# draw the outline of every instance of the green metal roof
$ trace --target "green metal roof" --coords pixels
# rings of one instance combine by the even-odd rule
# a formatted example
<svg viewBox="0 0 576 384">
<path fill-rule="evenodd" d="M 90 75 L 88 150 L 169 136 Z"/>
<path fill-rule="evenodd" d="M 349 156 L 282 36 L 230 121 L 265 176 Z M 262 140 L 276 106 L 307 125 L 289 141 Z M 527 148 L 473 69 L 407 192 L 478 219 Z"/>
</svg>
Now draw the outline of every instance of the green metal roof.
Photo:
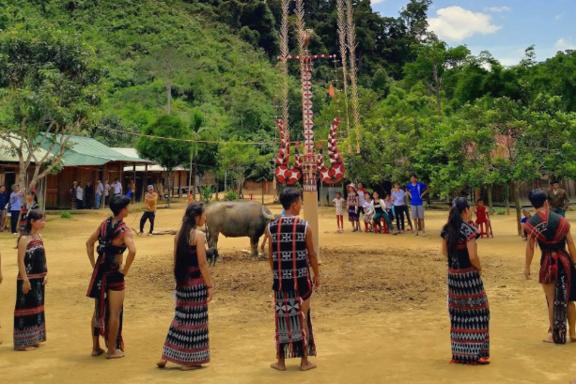
<svg viewBox="0 0 576 384">
<path fill-rule="evenodd" d="M 78 136 L 70 136 L 68 143 L 69 147 L 64 154 L 62 161 L 63 166 L 100 166 L 110 162 L 125 162 L 135 164 L 140 164 L 151 163 L 147 160 L 144 160 L 137 157 L 128 156 L 117 151 L 109 147 L 90 137 Z M 49 144 L 47 140 L 43 147 L 49 149 Z"/>
</svg>

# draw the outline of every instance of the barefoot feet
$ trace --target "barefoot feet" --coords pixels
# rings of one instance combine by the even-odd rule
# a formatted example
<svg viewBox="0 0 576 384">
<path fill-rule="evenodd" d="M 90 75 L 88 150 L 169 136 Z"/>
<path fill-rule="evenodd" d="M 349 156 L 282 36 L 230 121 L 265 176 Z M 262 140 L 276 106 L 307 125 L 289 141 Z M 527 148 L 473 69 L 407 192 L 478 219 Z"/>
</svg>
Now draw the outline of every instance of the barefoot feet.
<svg viewBox="0 0 576 384">
<path fill-rule="evenodd" d="M 276 362 L 270 365 L 271 368 L 280 371 L 286 371 L 286 366 L 284 362 Z"/>
<path fill-rule="evenodd" d="M 543 338 L 543 342 L 546 343 L 554 343 L 553 337 L 551 333 L 550 332 L 544 340 Z"/>
<path fill-rule="evenodd" d="M 304 362 L 302 362 L 300 368 L 301 371 L 306 371 L 311 370 L 317 368 L 317 365 L 314 364 L 308 361 Z"/>
<path fill-rule="evenodd" d="M 158 368 L 162 369 L 166 367 L 167 361 L 168 360 L 161 360 L 159 361 L 158 361 L 156 365 L 157 365 Z"/>
<path fill-rule="evenodd" d="M 109 359 L 116 359 L 123 358 L 124 356 L 124 352 L 118 349 L 113 352 L 108 352 L 106 358 Z"/>
<path fill-rule="evenodd" d="M 91 354 L 92 357 L 97 357 L 102 355 L 105 351 L 101 348 L 96 348 L 98 349 L 93 349 L 92 353 Z"/>
</svg>

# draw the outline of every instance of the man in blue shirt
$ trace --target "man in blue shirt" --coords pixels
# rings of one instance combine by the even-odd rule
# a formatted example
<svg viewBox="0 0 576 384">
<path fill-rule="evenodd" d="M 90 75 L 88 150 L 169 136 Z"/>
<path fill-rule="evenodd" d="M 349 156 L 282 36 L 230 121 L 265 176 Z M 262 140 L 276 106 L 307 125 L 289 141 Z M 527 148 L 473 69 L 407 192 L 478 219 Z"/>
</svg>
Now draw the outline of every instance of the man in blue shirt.
<svg viewBox="0 0 576 384">
<path fill-rule="evenodd" d="M 12 192 L 10 195 L 9 200 L 11 220 L 11 231 L 13 235 L 18 235 L 17 228 L 18 230 L 18 224 L 20 217 L 20 212 L 24 198 L 24 193 L 20 190 L 19 185 L 12 185 Z"/>
<path fill-rule="evenodd" d="M 410 182 L 406 186 L 407 190 L 410 200 L 412 215 L 415 221 L 416 227 L 416 235 L 422 234 L 423 235 L 425 234 L 424 215 L 423 197 L 429 192 L 427 185 L 421 182 L 419 182 L 417 177 L 414 173 L 410 178 Z"/>
</svg>

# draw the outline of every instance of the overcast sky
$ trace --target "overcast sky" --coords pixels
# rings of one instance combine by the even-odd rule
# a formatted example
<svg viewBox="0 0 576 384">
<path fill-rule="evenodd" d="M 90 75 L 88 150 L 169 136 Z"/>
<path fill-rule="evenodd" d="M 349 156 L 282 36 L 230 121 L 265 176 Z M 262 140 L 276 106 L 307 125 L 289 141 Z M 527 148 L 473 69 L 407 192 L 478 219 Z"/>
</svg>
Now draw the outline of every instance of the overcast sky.
<svg viewBox="0 0 576 384">
<path fill-rule="evenodd" d="M 488 50 L 505 65 L 517 64 L 528 46 L 535 45 L 538 60 L 543 60 L 552 56 L 559 50 L 576 49 L 576 0 L 435 0 L 429 12 L 429 27 L 442 39 L 453 45 L 466 44 L 475 55 L 484 50 Z M 396 16 L 408 0 L 371 0 L 374 9 L 384 16 Z"/>
</svg>

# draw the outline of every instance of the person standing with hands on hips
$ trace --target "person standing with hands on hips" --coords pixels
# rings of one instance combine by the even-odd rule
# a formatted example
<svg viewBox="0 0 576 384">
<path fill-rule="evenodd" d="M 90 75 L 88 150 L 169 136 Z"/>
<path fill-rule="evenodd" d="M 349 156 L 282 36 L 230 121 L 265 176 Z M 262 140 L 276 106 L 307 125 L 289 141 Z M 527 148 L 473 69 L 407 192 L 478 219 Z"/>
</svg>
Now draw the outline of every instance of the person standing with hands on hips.
<svg viewBox="0 0 576 384">
<path fill-rule="evenodd" d="M 425 235 L 424 211 L 423 200 L 424 196 L 429 192 L 428 186 L 422 182 L 418 181 L 418 177 L 414 174 L 410 177 L 410 182 L 406 186 L 408 195 L 410 199 L 411 209 L 412 213 L 412 217 L 415 222 L 416 230 L 415 234 L 418 236 L 420 234 Z"/>
</svg>

